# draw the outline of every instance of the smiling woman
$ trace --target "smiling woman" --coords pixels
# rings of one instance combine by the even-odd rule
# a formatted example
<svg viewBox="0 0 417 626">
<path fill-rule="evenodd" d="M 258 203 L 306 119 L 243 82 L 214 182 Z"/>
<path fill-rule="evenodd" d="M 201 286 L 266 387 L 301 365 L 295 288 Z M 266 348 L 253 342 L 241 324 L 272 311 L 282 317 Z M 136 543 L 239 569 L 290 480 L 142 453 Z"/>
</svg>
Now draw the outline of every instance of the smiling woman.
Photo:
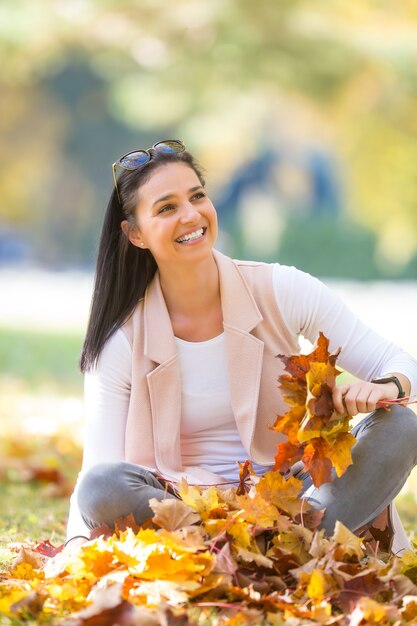
<svg viewBox="0 0 417 626">
<path fill-rule="evenodd" d="M 314 343 L 321 330 L 330 340 L 330 350 L 341 348 L 339 364 L 359 379 L 333 387 L 334 419 L 340 414 L 370 413 L 355 429 L 357 442 L 352 451 L 353 465 L 332 483 L 314 489 L 309 473 L 295 467 L 292 472 L 302 480 L 301 494 L 313 507 L 326 509 L 321 526 L 330 534 L 338 519 L 355 532 L 363 532 L 383 514 L 391 531 L 394 519 L 398 533 L 391 533 L 391 550 L 397 551 L 409 546 L 397 518 L 391 516 L 391 504 L 417 460 L 417 418 L 408 408 L 398 405 L 388 414 L 379 403 L 417 392 L 417 362 L 398 347 L 386 341 L 358 320 L 336 295 L 315 278 L 292 267 L 248 261 L 235 261 L 214 250 L 217 233 L 216 211 L 206 192 L 202 171 L 180 141 L 168 140 L 126 155 L 118 162 L 124 169 L 116 182 L 106 213 L 100 245 L 92 307 L 81 362 L 85 376 L 86 431 L 83 466 L 72 501 L 68 532 L 69 539 L 85 540 L 90 529 L 132 513 L 139 524 L 152 514 L 148 499 L 177 498 L 175 483 L 185 476 L 190 483 L 231 485 L 238 482 L 237 462 L 250 458 L 258 475 L 273 467 L 277 444 L 286 440 L 283 434 L 267 429 L 275 414 L 284 414 L 287 408 L 275 382 L 283 370 L 275 355 L 298 353 L 300 334 Z"/>
</svg>

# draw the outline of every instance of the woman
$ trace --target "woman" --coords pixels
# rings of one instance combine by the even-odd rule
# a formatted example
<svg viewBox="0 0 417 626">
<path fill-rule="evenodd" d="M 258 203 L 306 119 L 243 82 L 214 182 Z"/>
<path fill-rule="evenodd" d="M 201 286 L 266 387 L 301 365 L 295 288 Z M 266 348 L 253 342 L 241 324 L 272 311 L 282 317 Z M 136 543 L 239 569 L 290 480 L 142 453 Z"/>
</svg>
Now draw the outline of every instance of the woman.
<svg viewBox="0 0 417 626">
<path fill-rule="evenodd" d="M 291 267 L 253 262 L 234 261 L 214 250 L 217 233 L 216 211 L 207 195 L 201 170 L 180 141 L 172 140 L 123 156 L 113 167 L 115 185 L 106 213 L 101 239 L 91 314 L 81 361 L 85 379 L 86 428 L 83 467 L 72 500 L 68 532 L 70 546 L 85 541 L 90 529 L 133 512 L 138 523 L 153 514 L 148 504 L 150 498 L 176 497 L 165 489 L 165 479 L 176 482 L 184 475 L 190 483 L 227 485 L 237 481 L 237 462 L 250 457 L 258 474 L 273 466 L 276 446 L 284 437 L 267 429 L 276 414 L 286 409 L 276 385 L 282 369 L 275 355 L 297 353 L 300 333 L 314 342 L 320 330 L 330 339 L 330 349 L 342 348 L 338 363 L 359 379 L 334 387 L 333 398 L 337 412 L 352 414 L 371 412 L 353 431 L 358 440 L 353 450 L 353 463 L 342 477 L 315 490 L 307 473 L 297 472 L 303 480 L 303 493 L 315 507 L 327 509 L 322 524 L 329 534 L 338 518 L 354 532 L 382 514 L 400 490 L 417 459 L 417 418 L 411 410 L 397 405 L 389 412 L 377 407 L 379 402 L 417 393 L 417 361 L 361 323 L 330 290 L 318 280 Z M 393 549 L 408 547 L 403 533 Z M 115 179 L 116 164 L 124 171 Z"/>
</svg>

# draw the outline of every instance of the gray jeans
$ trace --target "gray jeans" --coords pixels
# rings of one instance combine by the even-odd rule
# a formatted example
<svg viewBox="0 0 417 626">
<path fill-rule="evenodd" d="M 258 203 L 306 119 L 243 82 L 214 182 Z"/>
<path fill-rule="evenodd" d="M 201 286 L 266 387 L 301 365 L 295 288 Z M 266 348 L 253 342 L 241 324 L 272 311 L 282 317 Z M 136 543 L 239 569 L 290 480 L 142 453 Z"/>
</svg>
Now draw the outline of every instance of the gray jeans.
<svg viewBox="0 0 417 626">
<path fill-rule="evenodd" d="M 389 412 L 379 409 L 368 415 L 352 431 L 357 440 L 352 450 L 353 463 L 340 478 L 335 477 L 334 481 L 312 490 L 312 481 L 309 473 L 301 472 L 295 475 L 303 481 L 301 496 L 309 489 L 306 498 L 314 508 L 326 508 L 322 524 L 328 534 L 332 534 L 336 520 L 340 520 L 346 526 L 353 531 L 368 523 L 382 511 L 398 494 L 417 461 L 417 416 L 408 408 L 394 405 Z M 137 465 L 125 462 L 99 464 L 90 469 L 81 481 L 78 490 L 78 503 L 83 520 L 90 529 L 105 523 L 111 527 L 116 519 L 132 513 L 138 525 L 153 514 L 148 502 L 152 497 L 161 500 L 174 497 L 156 477 L 153 473 Z"/>
</svg>

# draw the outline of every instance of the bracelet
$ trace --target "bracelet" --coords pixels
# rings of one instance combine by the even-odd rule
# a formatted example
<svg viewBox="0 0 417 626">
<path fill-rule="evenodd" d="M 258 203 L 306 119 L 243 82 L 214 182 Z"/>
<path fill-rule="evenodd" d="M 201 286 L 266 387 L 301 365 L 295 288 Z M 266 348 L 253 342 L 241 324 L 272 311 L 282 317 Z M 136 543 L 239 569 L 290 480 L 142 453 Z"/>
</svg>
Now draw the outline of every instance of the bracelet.
<svg viewBox="0 0 417 626">
<path fill-rule="evenodd" d="M 381 377 L 373 378 L 370 382 L 378 384 L 383 384 L 387 383 L 392 382 L 397 386 L 398 390 L 398 394 L 397 399 L 400 399 L 405 397 L 405 393 L 401 384 L 397 376 L 391 375 Z"/>
<path fill-rule="evenodd" d="M 89 540 L 89 538 L 83 535 L 76 535 L 72 537 L 65 542 L 64 547 L 65 547 L 73 540 L 78 538 L 82 538 L 87 540 L 88 542 Z"/>
</svg>

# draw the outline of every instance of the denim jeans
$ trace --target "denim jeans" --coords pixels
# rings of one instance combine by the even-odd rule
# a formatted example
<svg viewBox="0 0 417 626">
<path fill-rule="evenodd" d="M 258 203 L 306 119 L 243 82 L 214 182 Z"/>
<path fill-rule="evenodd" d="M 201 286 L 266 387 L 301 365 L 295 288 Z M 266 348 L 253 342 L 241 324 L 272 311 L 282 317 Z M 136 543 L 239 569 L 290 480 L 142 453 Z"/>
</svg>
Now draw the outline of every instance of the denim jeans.
<svg viewBox="0 0 417 626">
<path fill-rule="evenodd" d="M 398 494 L 417 461 L 417 416 L 408 408 L 394 405 L 389 412 L 379 409 L 368 415 L 352 431 L 358 440 L 352 449 L 353 463 L 340 478 L 335 477 L 333 482 L 314 489 L 309 473 L 294 474 L 304 482 L 301 494 L 315 508 L 326 509 L 322 524 L 328 534 L 332 533 L 336 520 L 340 520 L 346 526 L 353 531 L 368 523 L 382 511 Z M 162 500 L 167 497 L 174 498 L 152 472 L 137 465 L 125 462 L 99 464 L 91 468 L 82 479 L 78 488 L 78 503 L 84 522 L 91 529 L 105 523 L 111 527 L 116 519 L 132 513 L 138 525 L 153 515 L 149 502 L 150 497 Z"/>
</svg>

